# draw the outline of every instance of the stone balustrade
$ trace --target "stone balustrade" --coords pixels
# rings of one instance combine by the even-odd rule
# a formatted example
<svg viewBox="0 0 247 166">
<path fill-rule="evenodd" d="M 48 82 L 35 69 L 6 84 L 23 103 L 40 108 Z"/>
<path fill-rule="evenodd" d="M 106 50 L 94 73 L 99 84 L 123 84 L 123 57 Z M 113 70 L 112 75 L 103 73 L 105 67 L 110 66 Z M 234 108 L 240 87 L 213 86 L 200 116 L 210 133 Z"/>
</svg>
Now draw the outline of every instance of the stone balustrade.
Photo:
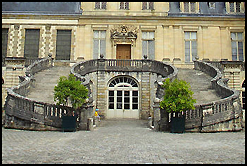
<svg viewBox="0 0 247 166">
<path fill-rule="evenodd" d="M 194 110 L 190 110 L 180 113 L 185 116 L 185 130 L 188 131 L 205 132 L 228 131 L 238 131 L 242 130 L 242 110 L 240 101 L 239 96 L 239 92 L 231 88 L 227 87 L 227 80 L 222 79 L 222 75 L 218 68 L 210 64 L 205 62 L 195 61 L 194 64 L 194 68 L 204 72 L 212 77 L 213 77 L 211 81 L 212 86 L 216 91 L 218 95 L 222 97 L 220 100 L 202 104 L 196 105 Z M 160 109 L 159 104 L 160 100 L 157 98 L 154 104 L 155 111 L 154 118 L 154 129 L 161 131 L 167 131 L 169 127 L 170 118 L 175 115 L 166 113 L 165 111 Z M 165 89 L 159 89 L 162 91 Z"/>
<path fill-rule="evenodd" d="M 84 76 L 89 73 L 99 71 L 112 72 L 110 71 L 133 72 L 131 71 L 138 72 L 149 72 L 156 73 L 162 76 L 163 77 L 174 77 L 177 73 L 177 69 L 173 66 L 159 61 L 143 59 L 144 60 L 127 60 L 109 59 L 105 59 L 101 58 L 103 59 L 97 59 L 79 62 L 72 67 L 71 73 L 78 77 L 79 79 L 79 75 Z"/>
<path fill-rule="evenodd" d="M 34 78 L 34 74 L 42 70 L 48 69 L 53 66 L 53 58 L 49 57 L 35 62 L 31 65 L 27 67 L 26 73 L 26 77 L 24 79 L 19 85 L 12 87 L 7 90 L 8 95 L 7 96 L 4 108 L 5 112 L 5 121 L 4 126 L 7 128 L 15 128 L 33 130 L 61 130 L 61 125 L 62 123 L 61 118 L 62 116 L 74 111 L 76 116 L 78 115 L 77 121 L 77 125 L 79 129 L 86 129 L 87 123 L 86 125 L 87 116 L 92 116 L 92 106 L 88 103 L 83 106 L 80 110 L 75 110 L 71 107 L 64 106 L 53 104 L 46 103 L 29 99 L 29 98 L 25 97 L 29 92 L 31 86 L 33 86 Z"/>
<path fill-rule="evenodd" d="M 102 58 L 100 59 L 95 59 L 76 63 L 72 68 L 70 72 L 78 78 L 90 91 L 90 98 L 88 98 L 93 100 L 95 105 L 101 110 L 100 114 L 103 118 L 107 114 L 106 112 L 108 108 L 106 107 L 107 99 L 107 94 L 106 90 L 108 85 L 107 84 L 112 78 L 121 75 L 125 75 L 133 78 L 138 80 L 139 88 L 140 92 L 139 99 L 139 119 L 146 119 L 153 114 L 153 109 L 151 104 L 148 103 L 153 103 L 153 98 L 154 100 L 157 87 L 157 82 L 161 82 L 168 78 L 174 79 L 177 75 L 178 71 L 174 66 L 158 61 L 145 59 L 139 60 L 128 60 L 110 59 L 106 59 Z"/>
</svg>

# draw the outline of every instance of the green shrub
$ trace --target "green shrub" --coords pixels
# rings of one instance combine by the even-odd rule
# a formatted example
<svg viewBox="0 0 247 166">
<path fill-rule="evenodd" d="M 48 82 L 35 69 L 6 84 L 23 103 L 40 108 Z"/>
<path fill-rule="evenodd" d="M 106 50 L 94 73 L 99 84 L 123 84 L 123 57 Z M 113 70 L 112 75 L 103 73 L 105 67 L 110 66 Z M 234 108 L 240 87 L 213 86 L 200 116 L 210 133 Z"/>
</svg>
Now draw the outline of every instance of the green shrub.
<svg viewBox="0 0 247 166">
<path fill-rule="evenodd" d="M 160 107 L 169 113 L 174 112 L 181 112 L 183 111 L 195 109 L 194 107 L 194 103 L 196 103 L 196 100 L 192 98 L 193 92 L 194 91 L 190 90 L 189 83 L 185 82 L 187 81 L 181 80 L 175 79 L 175 80 L 171 82 L 169 78 L 164 81 L 162 86 L 165 90 L 164 91 L 164 98 L 160 103 Z"/>
<path fill-rule="evenodd" d="M 88 98 L 88 90 L 80 81 L 76 81 L 76 79 L 74 75 L 72 74 L 70 74 L 68 78 L 68 80 L 65 76 L 61 76 L 57 85 L 57 86 L 54 87 L 54 101 L 57 102 L 58 105 L 62 104 L 64 105 L 68 105 L 68 102 L 71 101 L 72 105 L 73 108 L 77 109 L 82 106 L 85 102 L 86 98 Z"/>
</svg>

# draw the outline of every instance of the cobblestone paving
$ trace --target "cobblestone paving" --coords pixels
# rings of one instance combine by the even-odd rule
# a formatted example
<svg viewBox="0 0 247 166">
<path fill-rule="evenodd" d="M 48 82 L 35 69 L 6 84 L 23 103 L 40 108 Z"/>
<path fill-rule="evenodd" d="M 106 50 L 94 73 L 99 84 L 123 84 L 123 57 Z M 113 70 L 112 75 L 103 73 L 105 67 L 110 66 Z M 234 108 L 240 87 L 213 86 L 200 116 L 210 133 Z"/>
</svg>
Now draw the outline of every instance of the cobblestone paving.
<svg viewBox="0 0 247 166">
<path fill-rule="evenodd" d="M 245 132 L 200 133 L 193 133 L 175 134 L 160 132 L 155 132 L 147 127 L 147 121 L 139 120 L 103 120 L 100 126 L 93 131 L 61 132 L 55 132 L 47 131 L 43 132 L 37 131 L 27 131 L 2 128 L 2 164 L 23 163 L 33 164 L 46 163 L 56 164 L 63 163 L 73 164 L 94 163 L 113 163 L 111 164 L 134 163 L 190 163 L 194 164 L 199 163 L 240 163 L 245 164 Z"/>
</svg>

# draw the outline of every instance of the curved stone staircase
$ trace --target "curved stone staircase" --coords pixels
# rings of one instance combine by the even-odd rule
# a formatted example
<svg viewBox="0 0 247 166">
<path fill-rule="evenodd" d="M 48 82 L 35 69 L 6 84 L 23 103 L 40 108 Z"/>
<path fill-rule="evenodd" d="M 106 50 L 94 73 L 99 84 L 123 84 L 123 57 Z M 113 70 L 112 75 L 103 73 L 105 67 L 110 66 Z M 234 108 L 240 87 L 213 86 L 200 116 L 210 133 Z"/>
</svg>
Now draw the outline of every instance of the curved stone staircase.
<svg viewBox="0 0 247 166">
<path fill-rule="evenodd" d="M 60 76 L 66 76 L 66 77 L 70 74 L 70 70 L 71 68 L 67 66 L 54 66 L 54 67 L 47 69 L 37 73 L 34 75 L 35 81 L 35 86 L 31 88 L 29 93 L 27 96 L 28 98 L 43 102 L 54 104 L 53 93 L 54 88 L 59 80 Z"/>
<path fill-rule="evenodd" d="M 53 99 L 53 90 L 56 85 L 58 81 L 60 76 L 68 76 L 71 68 L 66 66 L 61 67 L 55 66 L 51 68 L 40 72 L 34 75 L 35 81 L 35 87 L 31 88 L 30 93 L 27 97 L 34 100 L 49 103 L 55 103 Z M 196 105 L 197 104 L 201 104 L 220 99 L 221 98 L 217 95 L 215 90 L 211 88 L 211 82 L 212 77 L 198 70 L 190 69 L 185 69 L 179 68 L 178 71 L 178 78 L 184 80 L 190 84 L 192 88 L 191 88 L 194 93 L 194 97 L 197 101 Z"/>
<path fill-rule="evenodd" d="M 191 89 L 194 93 L 193 96 L 196 100 L 197 101 L 196 104 L 201 104 L 209 102 L 214 101 L 221 99 L 221 97 L 217 95 L 215 89 L 212 89 L 211 82 L 212 77 L 201 71 L 193 69 L 188 69 L 178 68 L 178 79 L 180 79 L 184 80 L 189 83 L 190 83 L 191 87 Z"/>
</svg>

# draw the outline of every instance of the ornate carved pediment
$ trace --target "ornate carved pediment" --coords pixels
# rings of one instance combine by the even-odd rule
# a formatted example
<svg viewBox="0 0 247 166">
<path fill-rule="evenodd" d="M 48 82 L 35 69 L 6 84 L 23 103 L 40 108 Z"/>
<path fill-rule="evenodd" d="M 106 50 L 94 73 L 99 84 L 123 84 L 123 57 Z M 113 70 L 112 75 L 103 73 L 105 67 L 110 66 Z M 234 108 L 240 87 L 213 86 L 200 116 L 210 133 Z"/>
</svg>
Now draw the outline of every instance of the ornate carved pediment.
<svg viewBox="0 0 247 166">
<path fill-rule="evenodd" d="M 116 45 L 118 43 L 132 43 L 130 44 L 134 45 L 137 38 L 137 27 L 136 27 L 132 25 L 118 25 L 116 26 L 112 29 L 110 31 L 111 35 L 111 39 L 112 39 L 114 45 Z"/>
</svg>

